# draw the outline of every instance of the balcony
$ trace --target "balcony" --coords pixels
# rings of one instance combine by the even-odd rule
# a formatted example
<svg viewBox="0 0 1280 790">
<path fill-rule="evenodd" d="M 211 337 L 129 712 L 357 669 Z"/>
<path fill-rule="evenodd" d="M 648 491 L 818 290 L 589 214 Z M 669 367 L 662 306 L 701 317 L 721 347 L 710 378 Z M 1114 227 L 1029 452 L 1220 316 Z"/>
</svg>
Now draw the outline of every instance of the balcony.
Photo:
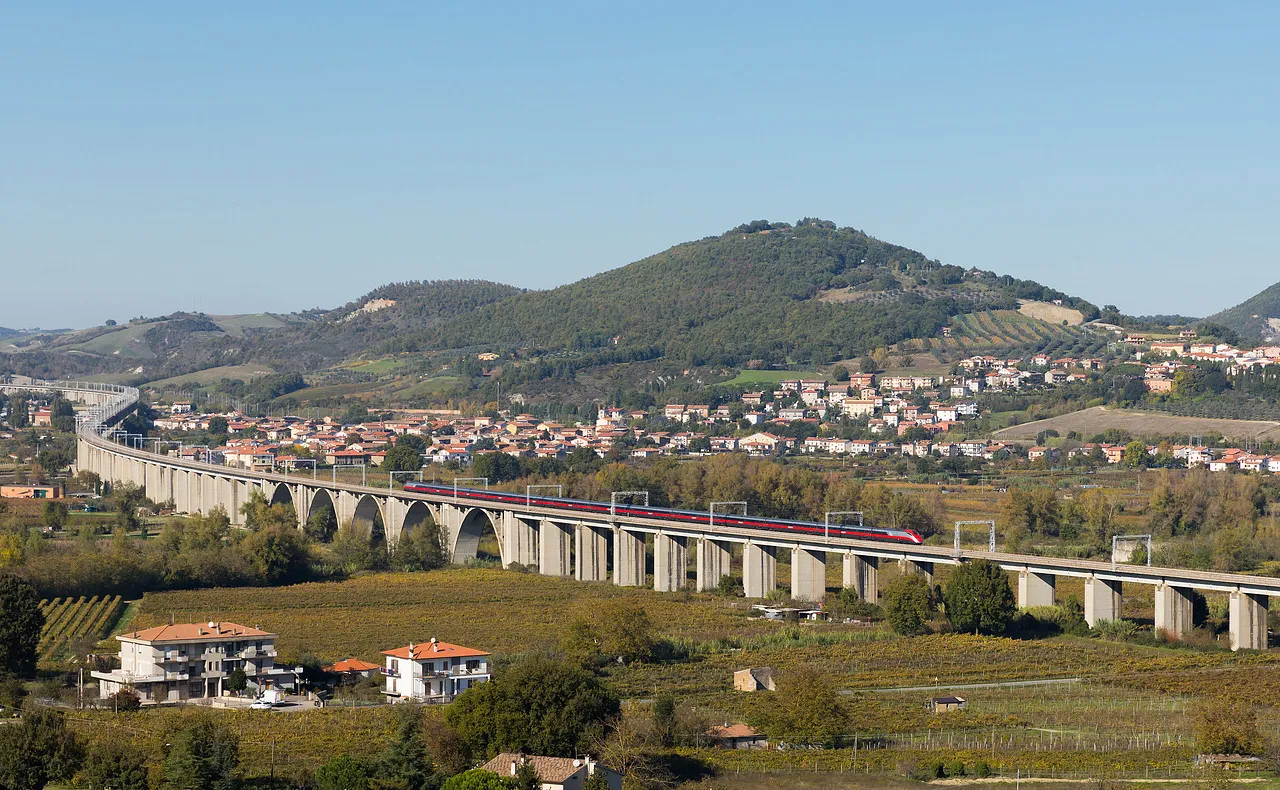
<svg viewBox="0 0 1280 790">
<path fill-rule="evenodd" d="M 183 664 L 188 663 L 191 659 L 189 656 L 177 654 L 171 654 L 155 658 L 156 663 L 173 664 Z"/>
<path fill-rule="evenodd" d="M 163 672 L 163 679 L 166 681 L 183 681 L 190 680 L 190 672 Z"/>
<path fill-rule="evenodd" d="M 238 654 L 241 658 L 250 659 L 265 657 L 275 658 L 277 654 L 275 649 L 250 647 L 245 649 Z"/>
</svg>

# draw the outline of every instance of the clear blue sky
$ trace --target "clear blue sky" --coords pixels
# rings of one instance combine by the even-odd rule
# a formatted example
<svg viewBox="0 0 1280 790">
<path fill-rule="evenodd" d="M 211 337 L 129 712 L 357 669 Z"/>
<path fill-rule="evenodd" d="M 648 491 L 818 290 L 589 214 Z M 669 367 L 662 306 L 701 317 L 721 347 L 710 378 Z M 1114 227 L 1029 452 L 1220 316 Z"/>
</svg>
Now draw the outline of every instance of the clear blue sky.
<svg viewBox="0 0 1280 790">
<path fill-rule="evenodd" d="M 1280 279 L 1277 255 L 1280 113 L 1280 3 L 1101 3 L 857 4 L 649 3 L 519 4 L 140 3 L 25 3 L 0 9 L 0 250 L 6 291 L 0 326 L 80 326 L 194 308 L 217 314 L 336 306 L 388 280 L 474 277 L 540 288 L 568 282 L 755 218 L 824 217 L 954 264 L 1027 277 L 1132 312 L 1212 313 Z"/>
</svg>

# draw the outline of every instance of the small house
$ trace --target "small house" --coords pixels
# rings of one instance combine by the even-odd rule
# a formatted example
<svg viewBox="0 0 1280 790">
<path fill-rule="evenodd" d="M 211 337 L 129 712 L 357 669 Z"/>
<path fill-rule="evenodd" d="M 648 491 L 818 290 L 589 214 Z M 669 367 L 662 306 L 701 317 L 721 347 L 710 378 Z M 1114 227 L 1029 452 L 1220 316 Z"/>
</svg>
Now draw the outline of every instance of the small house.
<svg viewBox="0 0 1280 790">
<path fill-rule="evenodd" d="M 770 667 L 762 667 L 758 668 L 748 668 L 734 672 L 734 690 L 743 692 L 776 691 L 774 676 L 774 670 Z"/>
<path fill-rule="evenodd" d="M 767 737 L 746 724 L 726 724 L 713 726 L 707 730 L 706 735 L 712 742 L 715 747 L 725 749 L 762 749 L 767 748 Z"/>
<path fill-rule="evenodd" d="M 954 696 L 946 696 L 931 699 L 928 707 L 934 714 L 939 714 L 964 710 L 967 704 L 966 700 L 962 697 Z"/>
</svg>

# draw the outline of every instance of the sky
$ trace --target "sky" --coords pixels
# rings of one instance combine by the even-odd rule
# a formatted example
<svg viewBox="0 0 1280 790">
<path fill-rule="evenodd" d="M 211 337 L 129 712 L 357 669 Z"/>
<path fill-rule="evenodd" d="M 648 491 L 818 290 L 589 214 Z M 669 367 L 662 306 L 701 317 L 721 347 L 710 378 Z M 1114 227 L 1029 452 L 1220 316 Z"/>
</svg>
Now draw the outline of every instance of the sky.
<svg viewBox="0 0 1280 790">
<path fill-rule="evenodd" d="M 389 281 L 480 277 L 538 289 L 570 282 L 754 219 L 822 217 L 953 264 L 1025 277 L 1130 313 L 1208 314 L 1236 303 L 1280 279 L 1277 240 L 1280 120 L 1280 3 L 813 3 L 311 3 L 24 3 L 0 7 L 0 268 L 5 288 L 0 327 L 80 327 L 192 309 L 217 314 L 335 307 Z"/>
</svg>

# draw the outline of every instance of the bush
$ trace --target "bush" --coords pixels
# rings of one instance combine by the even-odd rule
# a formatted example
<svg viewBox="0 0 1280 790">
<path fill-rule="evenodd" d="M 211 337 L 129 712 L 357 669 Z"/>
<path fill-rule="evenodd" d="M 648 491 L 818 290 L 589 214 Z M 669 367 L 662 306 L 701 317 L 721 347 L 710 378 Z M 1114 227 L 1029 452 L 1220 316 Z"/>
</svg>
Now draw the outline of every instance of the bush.
<svg viewBox="0 0 1280 790">
<path fill-rule="evenodd" d="M 956 760 L 945 763 L 944 770 L 946 777 L 962 777 L 966 775 L 965 765 L 962 761 Z"/>
<path fill-rule="evenodd" d="M 991 769 L 988 763 L 984 760 L 979 760 L 974 766 L 972 773 L 973 776 L 980 778 L 988 778 L 991 774 Z"/>
<path fill-rule="evenodd" d="M 883 608 L 886 620 L 894 631 L 900 634 L 909 635 L 922 633 L 933 612 L 934 607 L 931 592 L 925 577 L 915 574 L 908 574 L 895 579 L 885 590 Z"/>
</svg>

